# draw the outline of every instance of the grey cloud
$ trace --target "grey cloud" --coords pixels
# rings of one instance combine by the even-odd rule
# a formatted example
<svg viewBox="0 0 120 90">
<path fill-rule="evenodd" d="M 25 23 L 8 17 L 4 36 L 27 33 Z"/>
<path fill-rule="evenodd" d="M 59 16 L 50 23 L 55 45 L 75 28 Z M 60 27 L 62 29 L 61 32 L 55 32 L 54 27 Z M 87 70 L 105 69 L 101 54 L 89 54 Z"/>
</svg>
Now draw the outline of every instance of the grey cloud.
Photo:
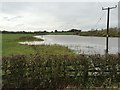
<svg viewBox="0 0 120 90">
<path fill-rule="evenodd" d="M 89 2 L 45 2 L 47 3 L 39 2 L 14 2 L 10 3 L 3 3 L 2 11 L 0 11 L 0 12 L 4 13 L 8 15 L 12 15 L 15 16 L 11 18 L 5 17 L 3 18 L 9 21 L 19 19 L 17 18 L 22 18 L 21 15 L 23 14 L 24 17 L 24 13 L 28 13 L 36 15 L 40 18 L 44 18 L 39 16 L 44 15 L 51 17 L 50 16 L 55 18 L 55 22 L 53 23 L 53 26 L 51 26 L 51 28 L 56 29 L 62 29 L 75 28 L 79 28 L 88 29 L 93 27 L 104 12 L 106 12 L 107 11 L 102 11 L 102 6 L 105 7 L 109 5 L 112 6 L 118 3 L 107 3 Z M 117 18 L 115 14 L 117 14 L 118 9 L 116 9 L 111 11 L 111 20 L 117 20 Z M 26 23 L 30 23 L 34 25 L 38 24 L 38 28 L 40 26 L 43 21 L 41 21 L 40 22 L 38 18 L 38 21 L 30 21 Z M 106 24 L 106 15 L 102 18 L 105 19 L 101 21 L 102 24 L 98 24 L 100 25 L 96 27 L 99 28 L 106 26 L 104 24 Z M 47 24 L 47 21 L 49 21 L 49 19 L 45 19 L 44 22 L 45 23 Z M 116 26 L 114 25 L 116 24 L 111 22 L 111 26 Z M 54 28 L 55 24 L 56 25 L 55 23 L 56 23 L 59 25 L 55 27 L 57 28 Z M 30 19 L 32 17 L 26 17 Z M 25 23 L 23 24 L 25 25 Z M 18 25 L 19 27 L 19 24 Z"/>
<path fill-rule="evenodd" d="M 9 21 L 16 20 L 20 18 L 22 18 L 22 16 L 16 16 L 11 18 L 7 17 L 3 17 L 4 20 Z"/>
</svg>

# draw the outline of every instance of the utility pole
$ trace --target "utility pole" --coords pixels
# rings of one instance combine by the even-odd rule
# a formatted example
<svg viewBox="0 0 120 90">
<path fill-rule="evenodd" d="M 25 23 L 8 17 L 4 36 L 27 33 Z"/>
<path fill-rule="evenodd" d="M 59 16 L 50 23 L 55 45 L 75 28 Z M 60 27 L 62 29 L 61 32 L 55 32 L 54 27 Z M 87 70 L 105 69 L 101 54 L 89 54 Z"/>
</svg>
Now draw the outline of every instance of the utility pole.
<svg viewBox="0 0 120 90">
<path fill-rule="evenodd" d="M 102 6 L 102 10 L 108 10 L 107 21 L 107 28 L 106 41 L 106 54 L 108 54 L 108 43 L 109 31 L 109 19 L 110 13 L 110 9 L 113 9 L 117 7 L 117 5 L 113 6 L 115 7 L 111 7 L 103 8 Z"/>
</svg>

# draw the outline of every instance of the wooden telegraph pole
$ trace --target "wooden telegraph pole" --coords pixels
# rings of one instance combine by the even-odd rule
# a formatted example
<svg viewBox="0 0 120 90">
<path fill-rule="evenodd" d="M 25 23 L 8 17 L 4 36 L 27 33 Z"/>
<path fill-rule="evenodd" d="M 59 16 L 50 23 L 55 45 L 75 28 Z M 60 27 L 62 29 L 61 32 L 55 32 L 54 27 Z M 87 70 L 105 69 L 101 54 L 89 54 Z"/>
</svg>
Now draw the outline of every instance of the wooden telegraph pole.
<svg viewBox="0 0 120 90">
<path fill-rule="evenodd" d="M 110 9 L 113 9 L 117 7 L 117 5 L 113 6 L 115 7 L 111 7 L 103 8 L 102 6 L 102 10 L 108 10 L 107 21 L 107 28 L 106 41 L 106 54 L 108 54 L 108 43 L 109 31 L 109 19 L 110 13 Z"/>
</svg>

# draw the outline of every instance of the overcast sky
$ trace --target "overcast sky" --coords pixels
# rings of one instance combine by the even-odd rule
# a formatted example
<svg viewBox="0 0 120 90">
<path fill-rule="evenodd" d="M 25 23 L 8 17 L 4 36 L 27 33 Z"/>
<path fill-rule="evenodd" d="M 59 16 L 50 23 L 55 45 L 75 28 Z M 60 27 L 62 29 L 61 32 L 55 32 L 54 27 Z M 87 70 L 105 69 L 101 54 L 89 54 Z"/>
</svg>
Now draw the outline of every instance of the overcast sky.
<svg viewBox="0 0 120 90">
<path fill-rule="evenodd" d="M 102 7 L 114 6 L 118 4 L 117 2 L 76 2 L 1 2 L 0 5 L 0 30 L 19 31 L 24 31 L 22 30 L 29 31 L 34 31 L 32 30 L 42 31 L 47 30 L 45 31 L 64 30 L 68 30 L 73 28 L 83 30 L 98 29 L 102 28 L 106 28 L 106 17 L 107 11 L 102 11 Z M 110 27 L 117 27 L 118 25 L 118 8 L 114 8 L 116 9 L 112 9 L 110 15 Z"/>
</svg>

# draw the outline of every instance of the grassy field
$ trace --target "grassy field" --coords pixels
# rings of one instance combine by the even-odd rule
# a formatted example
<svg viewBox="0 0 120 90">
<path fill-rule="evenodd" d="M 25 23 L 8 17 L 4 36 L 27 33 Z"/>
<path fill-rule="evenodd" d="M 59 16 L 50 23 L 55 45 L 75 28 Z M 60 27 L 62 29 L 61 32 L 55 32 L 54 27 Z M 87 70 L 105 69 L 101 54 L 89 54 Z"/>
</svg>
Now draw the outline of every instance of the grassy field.
<svg viewBox="0 0 120 90">
<path fill-rule="evenodd" d="M 25 55 L 37 53 L 44 54 L 62 54 L 60 55 L 67 54 L 73 54 L 73 52 L 66 47 L 64 47 L 57 45 L 49 46 L 51 45 L 43 45 L 31 46 L 25 45 L 21 45 L 17 42 L 24 41 L 42 41 L 42 38 L 41 40 L 31 37 L 36 35 L 32 34 L 2 34 L 2 55 L 5 56 L 14 55 L 21 54 L 25 54 Z"/>
</svg>

